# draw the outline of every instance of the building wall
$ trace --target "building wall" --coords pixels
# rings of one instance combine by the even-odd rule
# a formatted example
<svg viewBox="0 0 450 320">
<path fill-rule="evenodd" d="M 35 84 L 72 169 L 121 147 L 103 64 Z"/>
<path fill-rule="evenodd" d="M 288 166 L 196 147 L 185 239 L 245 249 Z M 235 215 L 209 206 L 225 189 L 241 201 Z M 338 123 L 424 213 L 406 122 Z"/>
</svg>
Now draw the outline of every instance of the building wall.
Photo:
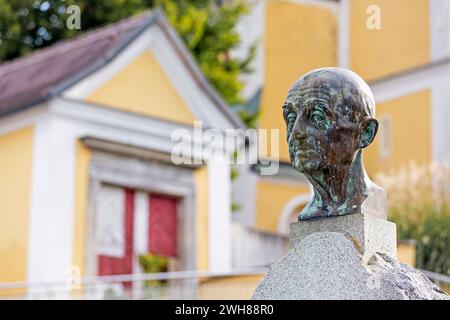
<svg viewBox="0 0 450 320">
<path fill-rule="evenodd" d="M 261 109 L 260 127 L 267 129 L 280 129 L 280 161 L 289 161 L 286 141 L 285 126 L 282 116 L 281 107 L 289 89 L 298 77 L 315 68 L 329 66 L 335 66 L 337 62 L 337 26 L 336 17 L 330 9 L 320 6 L 309 4 L 304 4 L 288 1 L 268 1 L 265 14 L 264 49 L 264 85 L 261 100 Z"/>
<path fill-rule="evenodd" d="M 405 70 L 423 65 L 430 61 L 430 35 L 429 0 L 350 0 L 349 7 L 349 54 L 350 68 L 367 80 L 372 80 Z M 373 4 L 380 8 L 381 18 L 381 30 L 367 28 L 366 22 L 369 16 L 366 9 Z"/>
<path fill-rule="evenodd" d="M 174 81 L 172 72 L 177 69 L 172 68 L 177 62 L 171 62 L 168 68 L 158 51 L 153 48 L 139 55 L 130 63 L 121 68 L 117 73 L 103 83 L 92 93 L 87 96 L 86 101 L 103 107 L 117 109 L 126 113 L 131 112 L 137 114 L 169 121 L 171 126 L 178 126 L 182 124 L 192 125 L 196 120 L 200 120 L 202 113 L 192 105 L 196 103 L 208 106 L 208 100 L 197 92 L 190 92 L 187 99 L 185 94 L 180 93 L 180 87 Z M 221 243 L 227 242 L 226 237 L 216 236 L 211 236 L 211 214 L 215 214 L 213 218 L 217 218 L 221 214 L 214 207 L 227 200 L 224 198 L 214 204 L 209 199 L 220 190 L 209 182 L 212 173 L 215 184 L 219 184 L 221 189 L 226 190 L 226 186 L 219 182 L 218 177 L 209 170 L 210 165 L 195 170 L 194 175 L 195 187 L 196 227 L 198 231 L 195 235 L 197 244 L 195 251 L 197 268 L 203 270 L 212 268 L 211 262 L 217 260 L 211 253 L 211 243 L 217 244 L 217 240 L 221 240 Z M 84 241 L 85 232 L 81 226 L 86 223 L 80 213 L 86 210 L 85 198 L 77 193 L 77 198 L 81 197 L 82 202 L 77 205 L 75 223 L 76 234 L 74 240 L 76 242 Z M 84 195 L 86 186 L 79 176 L 85 169 L 78 169 L 85 166 L 86 157 L 82 155 L 77 166 L 77 189 Z M 74 250 L 73 261 L 77 261 L 83 264 L 83 257 L 82 250 L 76 247 L 81 245 L 74 244 Z M 212 108 L 206 112 L 218 122 L 217 110 Z M 182 89 L 190 86 L 184 85 Z M 186 77 L 181 79 L 186 82 Z M 164 152 L 170 152 L 170 148 Z M 79 147 L 77 152 L 81 152 Z"/>
<path fill-rule="evenodd" d="M 257 285 L 262 279 L 264 275 L 246 275 L 244 276 L 234 276 L 224 277 L 205 279 L 199 283 L 197 298 L 207 300 L 225 300 L 229 299 L 234 300 L 250 300 Z"/>
<path fill-rule="evenodd" d="M 175 87 L 151 51 L 146 51 L 86 98 L 88 102 L 126 111 L 145 115 L 183 124 L 193 124 L 196 118 L 186 103 L 180 96 Z M 196 250 L 197 268 L 205 271 L 209 266 L 208 243 L 209 239 L 208 234 L 208 170 L 205 166 L 194 171 L 194 178 L 196 189 L 196 212 L 197 246 Z M 82 260 L 78 253 L 78 261 Z M 77 188 L 84 188 L 82 184 Z M 80 230 L 79 241 L 82 236 Z M 77 215 L 78 211 L 82 208 L 77 208 Z M 84 205 L 80 203 L 79 207 Z"/>
<path fill-rule="evenodd" d="M 132 62 L 117 74 L 110 79 L 103 85 L 86 98 L 88 102 L 94 103 L 122 110 L 182 123 L 187 124 L 193 124 L 195 118 L 178 93 L 165 72 L 155 58 L 152 52 L 146 51 L 139 56 Z"/>
<path fill-rule="evenodd" d="M 181 97 L 169 78 L 151 51 L 145 51 L 85 99 L 89 102 L 116 109 L 185 124 L 192 124 L 196 119 L 186 103 Z M 73 248 L 73 260 L 75 265 L 84 266 L 85 262 L 85 247 L 87 218 L 88 166 L 90 155 L 90 151 L 78 143 L 77 148 L 76 183 L 75 228 Z M 197 266 L 198 270 L 207 270 L 209 266 L 208 223 L 208 168 L 204 166 L 194 171 L 194 179 L 196 190 L 195 206 L 196 210 L 196 254 Z"/>
<path fill-rule="evenodd" d="M 415 93 L 384 102 L 377 105 L 376 116 L 381 125 L 377 135 L 374 141 L 365 151 L 364 156 L 366 168 L 369 174 L 372 175 L 380 171 L 386 171 L 392 169 L 397 169 L 402 166 L 407 165 L 410 161 L 414 161 L 419 164 L 428 164 L 431 160 L 431 95 L 429 90 L 425 90 L 420 92 Z M 380 146 L 383 139 L 388 139 L 390 147 L 390 154 L 386 156 L 382 153 Z M 386 117 L 390 124 L 388 134 L 383 130 L 383 118 Z M 384 138 L 383 134 L 387 134 L 390 136 Z"/>
<path fill-rule="evenodd" d="M 0 137 L 0 150 L 1 154 L 0 161 L 0 241 L 0 282 L 27 281 L 28 232 L 29 228 L 29 219 L 31 183 L 33 137 L 34 127 L 27 127 Z"/>
<path fill-rule="evenodd" d="M 88 217 L 87 216 L 88 212 L 89 172 L 89 167 L 92 151 L 79 141 L 77 141 L 76 149 L 75 184 L 75 204 L 73 230 L 73 265 L 81 268 L 82 275 L 85 275 L 87 247 Z M 208 166 L 203 166 L 193 171 L 193 175 L 195 187 L 195 201 L 196 241 L 195 254 L 196 252 L 196 266 L 198 270 L 207 270 L 209 265 L 208 244 L 209 239 L 208 228 L 209 219 L 208 216 Z"/>
<path fill-rule="evenodd" d="M 416 253 L 416 245 L 415 241 L 401 241 L 397 243 L 397 258 L 399 262 L 406 264 L 412 267 L 415 267 Z"/>
<path fill-rule="evenodd" d="M 272 233 L 278 233 L 278 226 L 283 210 L 290 200 L 302 195 L 306 195 L 310 193 L 310 188 L 306 185 L 304 186 L 288 182 L 278 181 L 268 181 L 261 180 L 257 182 L 256 213 L 257 211 L 256 220 L 256 227 L 260 230 Z"/>
</svg>

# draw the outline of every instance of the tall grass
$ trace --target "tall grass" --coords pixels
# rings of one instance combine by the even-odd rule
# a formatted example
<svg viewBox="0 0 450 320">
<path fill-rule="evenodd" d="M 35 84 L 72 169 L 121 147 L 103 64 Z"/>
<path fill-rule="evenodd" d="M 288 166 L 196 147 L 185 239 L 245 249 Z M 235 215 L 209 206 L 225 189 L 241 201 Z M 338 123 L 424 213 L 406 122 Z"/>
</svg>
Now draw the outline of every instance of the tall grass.
<svg viewBox="0 0 450 320">
<path fill-rule="evenodd" d="M 450 165 L 434 163 L 427 165 L 421 165 L 411 162 L 410 164 L 399 169 L 376 174 L 374 180 L 388 192 L 389 219 L 397 224 L 398 240 L 413 239 L 417 240 L 416 255 L 416 266 L 419 268 L 450 275 Z"/>
</svg>

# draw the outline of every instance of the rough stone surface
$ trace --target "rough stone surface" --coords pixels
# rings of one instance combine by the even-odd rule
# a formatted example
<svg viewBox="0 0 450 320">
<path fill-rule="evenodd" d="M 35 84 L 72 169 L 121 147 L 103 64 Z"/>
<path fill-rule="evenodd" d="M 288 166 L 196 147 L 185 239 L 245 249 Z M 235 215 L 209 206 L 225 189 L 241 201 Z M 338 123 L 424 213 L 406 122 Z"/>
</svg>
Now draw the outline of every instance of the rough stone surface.
<svg viewBox="0 0 450 320">
<path fill-rule="evenodd" d="M 425 275 L 405 265 L 397 263 L 395 259 L 384 253 L 376 253 L 368 260 L 364 259 L 352 238 L 341 232 L 316 232 L 305 237 L 301 242 L 297 244 L 280 260 L 271 266 L 265 277 L 259 284 L 254 292 L 253 299 L 383 299 L 449 299 L 449 296 L 427 279 Z"/>
<path fill-rule="evenodd" d="M 343 234 L 353 241 L 360 252 L 366 259 L 370 258 L 374 253 L 378 252 L 386 254 L 396 259 L 397 255 L 396 232 L 396 228 L 395 224 L 384 219 L 378 218 L 372 215 L 366 214 L 354 214 L 335 217 L 330 217 L 297 222 L 291 224 L 290 241 L 291 248 L 300 243 L 303 239 L 312 234 L 318 232 L 338 232 Z"/>
</svg>

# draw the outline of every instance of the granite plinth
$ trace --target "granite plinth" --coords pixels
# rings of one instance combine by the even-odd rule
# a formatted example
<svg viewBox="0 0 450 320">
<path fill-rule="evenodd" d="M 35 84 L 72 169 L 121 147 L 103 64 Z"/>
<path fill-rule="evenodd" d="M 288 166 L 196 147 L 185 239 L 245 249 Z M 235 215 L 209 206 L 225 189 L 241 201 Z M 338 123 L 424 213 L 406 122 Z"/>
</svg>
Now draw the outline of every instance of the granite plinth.
<svg viewBox="0 0 450 320">
<path fill-rule="evenodd" d="M 372 216 L 353 215 L 292 223 L 290 238 L 292 248 L 285 256 L 271 266 L 263 279 L 258 285 L 252 298 L 257 300 L 276 299 L 292 299 L 301 300 L 318 299 L 322 300 L 331 299 L 341 300 L 356 299 L 397 300 L 401 299 L 416 300 L 440 299 L 448 300 L 449 296 L 434 284 L 422 273 L 406 265 L 398 263 L 396 259 L 396 247 L 395 224 Z"/>
<path fill-rule="evenodd" d="M 397 258 L 396 233 L 396 228 L 395 224 L 386 220 L 367 214 L 353 214 L 348 215 L 309 220 L 292 223 L 289 239 L 291 248 L 300 243 L 306 237 L 314 233 L 321 232 L 337 232 L 343 234 L 354 242 L 355 246 L 362 255 L 368 258 L 372 256 L 375 252 L 384 253 L 395 259 Z"/>
</svg>

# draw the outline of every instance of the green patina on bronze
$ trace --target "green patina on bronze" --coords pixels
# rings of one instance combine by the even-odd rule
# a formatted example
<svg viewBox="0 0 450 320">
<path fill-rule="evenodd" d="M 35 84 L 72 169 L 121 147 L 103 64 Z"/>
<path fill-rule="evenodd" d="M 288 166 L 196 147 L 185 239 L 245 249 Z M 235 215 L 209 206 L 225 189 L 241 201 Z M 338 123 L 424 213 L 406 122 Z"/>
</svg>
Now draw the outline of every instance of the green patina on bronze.
<svg viewBox="0 0 450 320">
<path fill-rule="evenodd" d="M 343 215 L 355 213 L 366 213 L 386 218 L 386 196 L 384 191 L 370 180 L 363 166 L 362 150 L 374 140 L 379 125 L 375 117 L 375 104 L 373 95 L 367 84 L 354 72 L 339 68 L 323 68 L 311 71 L 300 78 L 289 91 L 283 107 L 283 116 L 286 123 L 290 159 L 294 168 L 305 175 L 314 187 L 314 194 L 312 199 L 299 215 L 299 220 Z"/>
</svg>

